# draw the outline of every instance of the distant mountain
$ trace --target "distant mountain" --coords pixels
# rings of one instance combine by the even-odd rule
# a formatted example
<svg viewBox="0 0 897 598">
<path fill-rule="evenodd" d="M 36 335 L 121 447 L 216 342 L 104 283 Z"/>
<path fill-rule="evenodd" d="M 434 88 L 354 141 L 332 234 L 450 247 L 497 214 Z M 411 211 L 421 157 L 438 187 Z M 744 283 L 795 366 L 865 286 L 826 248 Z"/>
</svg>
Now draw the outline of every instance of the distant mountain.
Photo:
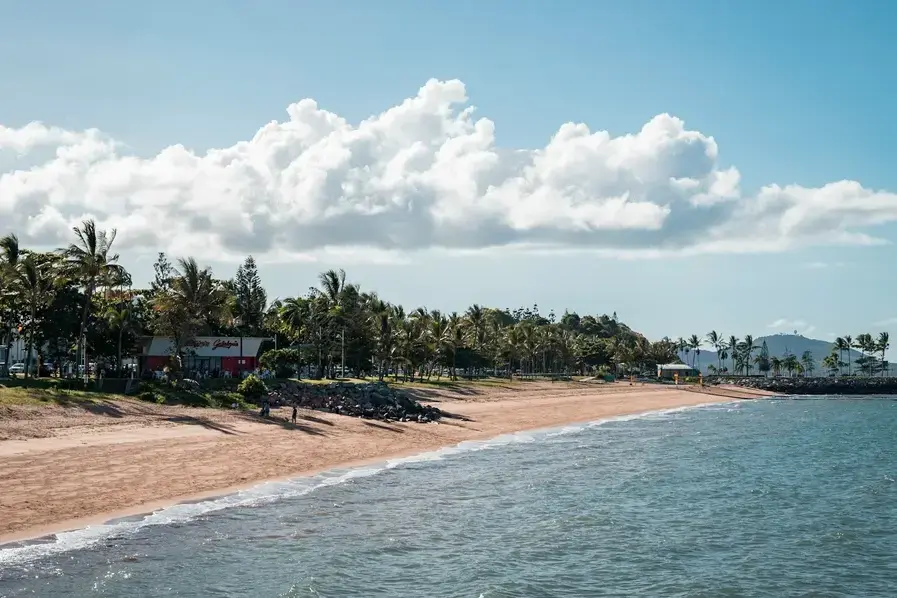
<svg viewBox="0 0 897 598">
<path fill-rule="evenodd" d="M 805 351 L 811 351 L 818 371 L 823 369 L 821 363 L 824 358 L 832 352 L 833 343 L 817 339 L 808 338 L 801 335 L 789 334 L 775 334 L 754 339 L 755 346 L 759 347 L 766 342 L 770 357 L 784 357 L 788 352 L 800 358 Z M 702 349 L 700 355 L 695 363 L 696 367 L 706 374 L 710 365 L 717 366 L 718 362 L 716 351 Z M 682 361 L 691 364 L 694 357 L 694 352 L 685 353 L 680 351 L 679 357 Z M 850 350 L 851 362 L 862 356 L 861 352 Z M 725 365 L 731 370 L 731 357 Z"/>
</svg>

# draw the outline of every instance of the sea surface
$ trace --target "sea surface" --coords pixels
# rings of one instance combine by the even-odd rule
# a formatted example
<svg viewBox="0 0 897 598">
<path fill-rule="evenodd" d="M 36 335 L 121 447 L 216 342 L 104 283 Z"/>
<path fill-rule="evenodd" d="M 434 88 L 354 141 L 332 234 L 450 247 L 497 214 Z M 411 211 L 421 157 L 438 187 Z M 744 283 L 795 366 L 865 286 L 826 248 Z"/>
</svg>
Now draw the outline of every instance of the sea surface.
<svg viewBox="0 0 897 598">
<path fill-rule="evenodd" d="M 627 596 L 897 596 L 897 402 L 886 399 L 825 399 L 751 401 L 661 412 L 551 430 L 517 434 L 363 468 L 273 484 L 213 500 L 179 505 L 151 515 L 64 534 L 49 542 L 0 549 L 0 596 L 234 597 L 460 597 L 481 598 Z"/>
</svg>

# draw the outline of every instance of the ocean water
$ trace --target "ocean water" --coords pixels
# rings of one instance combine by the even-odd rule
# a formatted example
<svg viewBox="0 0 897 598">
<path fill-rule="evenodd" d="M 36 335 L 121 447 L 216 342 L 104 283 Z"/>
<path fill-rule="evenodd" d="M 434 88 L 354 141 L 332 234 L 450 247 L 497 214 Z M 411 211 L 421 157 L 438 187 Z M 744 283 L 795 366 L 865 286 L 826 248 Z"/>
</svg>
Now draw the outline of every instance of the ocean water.
<svg viewBox="0 0 897 598">
<path fill-rule="evenodd" d="M 263 486 L 228 497 L 173 507 L 152 515 L 65 534 L 50 542 L 0 549 L 0 596 L 249 597 L 462 597 L 479 598 L 627 596 L 897 596 L 897 402 L 885 399 L 851 400 L 824 399 L 741 402 L 656 413 L 560 429 L 513 435 L 374 466 Z"/>
</svg>

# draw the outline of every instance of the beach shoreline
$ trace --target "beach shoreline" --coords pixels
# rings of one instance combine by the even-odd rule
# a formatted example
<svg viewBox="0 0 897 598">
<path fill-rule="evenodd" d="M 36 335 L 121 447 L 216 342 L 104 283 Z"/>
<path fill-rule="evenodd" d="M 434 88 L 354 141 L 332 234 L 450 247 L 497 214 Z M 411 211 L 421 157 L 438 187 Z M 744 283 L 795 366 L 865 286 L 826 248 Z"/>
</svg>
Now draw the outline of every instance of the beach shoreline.
<svg viewBox="0 0 897 598">
<path fill-rule="evenodd" d="M 481 441 L 507 434 L 580 424 L 621 416 L 771 396 L 767 393 L 724 387 L 689 388 L 653 385 L 561 383 L 530 383 L 464 393 L 437 390 L 419 398 L 453 414 L 439 423 L 424 424 L 371 421 L 300 409 L 299 425 L 295 428 L 284 420 L 290 413 L 274 411 L 274 423 L 235 417 L 232 412 L 213 410 L 188 410 L 195 422 L 184 416 L 168 416 L 161 424 L 154 412 L 143 425 L 138 417 L 117 423 L 86 418 L 84 423 L 53 430 L 47 436 L 0 441 L 0 479 L 5 489 L 0 502 L 0 546 L 32 541 L 63 532 L 149 514 L 174 505 L 217 498 L 268 483 L 307 477 L 334 469 L 350 469 L 424 453 L 470 441 Z"/>
</svg>

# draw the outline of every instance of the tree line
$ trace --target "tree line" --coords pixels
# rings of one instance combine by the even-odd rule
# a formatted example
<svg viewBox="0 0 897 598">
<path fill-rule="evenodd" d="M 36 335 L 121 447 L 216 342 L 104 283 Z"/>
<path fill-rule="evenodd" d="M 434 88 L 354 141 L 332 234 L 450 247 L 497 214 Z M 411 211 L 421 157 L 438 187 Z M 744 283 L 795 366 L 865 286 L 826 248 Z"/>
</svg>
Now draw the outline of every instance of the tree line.
<svg viewBox="0 0 897 598">
<path fill-rule="evenodd" d="M 71 244 L 53 251 L 41 252 L 21 247 L 15 233 L 0 238 L 0 330 L 8 353 L 16 338 L 26 341 L 26 375 L 49 364 L 58 375 L 65 365 L 102 363 L 105 370 L 122 373 L 124 361 L 137 354 L 139 337 L 160 336 L 172 339 L 171 372 L 180 373 L 193 340 L 199 336 L 266 336 L 264 361 L 280 368 L 310 367 L 313 377 L 334 377 L 351 373 L 417 379 L 438 376 L 522 375 L 650 370 L 658 364 L 676 360 L 678 344 L 667 337 L 653 342 L 610 315 L 542 314 L 537 306 L 503 309 L 474 304 L 461 312 L 446 313 L 421 306 L 409 308 L 387 300 L 348 281 L 344 270 L 322 271 L 313 287 L 290 297 L 270 301 L 251 255 L 230 278 L 221 278 L 189 256 L 172 260 L 160 252 L 154 265 L 154 278 L 146 288 L 136 288 L 115 250 L 116 230 L 100 230 L 94 221 L 88 219 L 74 229 Z"/>
<path fill-rule="evenodd" d="M 716 351 L 717 364 L 708 366 L 709 373 L 721 375 L 751 375 L 752 370 L 764 375 L 779 376 L 786 372 L 789 376 L 811 376 L 817 370 L 817 363 L 811 351 L 803 351 L 800 356 L 787 352 L 782 356 L 770 356 L 766 341 L 758 346 L 750 334 L 741 339 L 733 335 L 727 338 L 716 331 L 712 331 L 705 336 L 692 335 L 688 338 L 677 338 L 676 343 L 678 353 L 685 356 L 685 362 L 693 367 L 698 368 L 702 347 L 708 345 Z M 875 336 L 869 333 L 858 334 L 855 338 L 849 335 L 835 339 L 830 353 L 821 360 L 822 368 L 831 376 L 848 375 L 887 376 L 890 368 L 885 354 L 889 348 L 889 332 L 882 332 Z M 852 351 L 859 352 L 861 356 L 854 358 Z"/>
<path fill-rule="evenodd" d="M 0 238 L 0 333 L 8 353 L 16 338 L 26 341 L 26 374 L 43 369 L 29 362 L 35 353 L 39 364 L 52 364 L 58 373 L 64 364 L 103 363 L 109 370 L 121 372 L 124 360 L 137 354 L 139 337 L 156 335 L 172 339 L 171 370 L 177 373 L 196 336 L 259 336 L 272 339 L 263 346 L 269 353 L 262 362 L 276 370 L 294 370 L 301 365 L 311 369 L 313 377 L 334 377 L 351 373 L 419 379 L 433 376 L 528 375 L 559 373 L 646 372 L 661 364 L 683 360 L 696 368 L 704 345 L 715 349 L 717 362 L 707 368 L 714 374 L 812 375 L 818 365 L 812 354 L 770 356 L 765 341 L 758 346 L 751 335 L 725 337 L 717 332 L 672 340 L 666 337 L 654 343 L 618 320 L 616 315 L 541 314 L 538 306 L 503 309 L 474 304 L 462 312 L 445 313 L 420 306 L 412 309 L 388 301 L 348 281 L 343 270 L 322 271 L 314 286 L 295 296 L 269 301 L 254 259 L 249 255 L 230 278 L 221 278 L 189 256 L 172 261 L 160 252 L 154 265 L 154 278 L 146 288 L 136 288 L 114 249 L 116 230 L 99 230 L 93 220 L 87 220 L 73 230 L 72 243 L 54 251 L 40 252 L 21 247 L 15 233 Z M 831 375 L 887 375 L 889 336 L 884 331 L 875 337 L 868 333 L 837 338 L 821 365 Z"/>
</svg>

